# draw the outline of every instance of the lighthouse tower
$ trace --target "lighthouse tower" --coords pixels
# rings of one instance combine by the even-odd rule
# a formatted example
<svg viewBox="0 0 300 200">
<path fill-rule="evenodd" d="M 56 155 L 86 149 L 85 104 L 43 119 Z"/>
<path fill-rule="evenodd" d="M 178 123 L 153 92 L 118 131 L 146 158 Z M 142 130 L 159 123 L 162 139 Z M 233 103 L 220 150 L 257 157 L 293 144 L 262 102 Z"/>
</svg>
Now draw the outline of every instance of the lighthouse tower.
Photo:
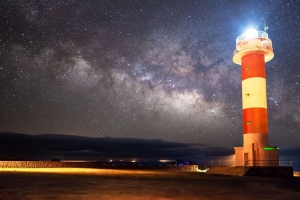
<svg viewBox="0 0 300 200">
<path fill-rule="evenodd" d="M 268 137 L 268 117 L 267 106 L 266 83 L 266 74 L 265 63 L 271 60 L 274 56 L 272 45 L 272 41 L 268 38 L 268 34 L 263 31 L 259 31 L 252 29 L 237 37 L 236 42 L 236 48 L 234 52 L 233 61 L 235 63 L 241 65 L 242 85 L 242 101 L 243 117 L 242 121 L 243 125 L 243 147 L 235 147 L 235 152 L 236 166 L 241 166 L 245 165 L 252 166 L 278 166 L 279 164 L 278 147 L 269 146 Z"/>
</svg>

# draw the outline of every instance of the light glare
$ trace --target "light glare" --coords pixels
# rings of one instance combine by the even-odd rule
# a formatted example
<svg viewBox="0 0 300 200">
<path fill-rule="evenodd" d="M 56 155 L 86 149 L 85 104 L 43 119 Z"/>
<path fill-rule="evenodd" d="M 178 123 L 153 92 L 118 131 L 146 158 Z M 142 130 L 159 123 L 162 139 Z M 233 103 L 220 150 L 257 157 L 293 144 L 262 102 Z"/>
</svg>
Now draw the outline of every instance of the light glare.
<svg viewBox="0 0 300 200">
<path fill-rule="evenodd" d="M 248 39 L 258 37 L 258 31 L 255 29 L 251 29 L 247 31 L 246 30 L 245 35 L 246 39 Z"/>
</svg>

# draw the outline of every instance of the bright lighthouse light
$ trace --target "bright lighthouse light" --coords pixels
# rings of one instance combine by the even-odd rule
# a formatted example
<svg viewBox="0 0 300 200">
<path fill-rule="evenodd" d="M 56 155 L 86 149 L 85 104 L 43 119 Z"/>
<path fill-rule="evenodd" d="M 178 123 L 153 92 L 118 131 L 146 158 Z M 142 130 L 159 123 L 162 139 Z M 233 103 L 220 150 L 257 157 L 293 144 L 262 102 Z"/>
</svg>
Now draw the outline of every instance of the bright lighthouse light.
<svg viewBox="0 0 300 200">
<path fill-rule="evenodd" d="M 255 29 L 251 29 L 247 31 L 246 30 L 245 35 L 246 39 L 250 39 L 253 38 L 258 37 L 258 31 Z"/>
</svg>

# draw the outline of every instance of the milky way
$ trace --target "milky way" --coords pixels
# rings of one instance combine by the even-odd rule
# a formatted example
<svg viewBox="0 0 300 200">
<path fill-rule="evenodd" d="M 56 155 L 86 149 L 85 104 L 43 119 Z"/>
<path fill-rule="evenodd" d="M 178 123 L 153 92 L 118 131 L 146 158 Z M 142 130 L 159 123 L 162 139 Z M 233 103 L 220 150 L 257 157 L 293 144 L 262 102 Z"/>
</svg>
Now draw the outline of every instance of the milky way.
<svg viewBox="0 0 300 200">
<path fill-rule="evenodd" d="M 1 2 L 0 19 L 1 23 L 0 40 L 0 107 L 0 131 L 18 132 L 34 134 L 49 133 L 96 137 L 139 138 L 204 144 L 225 147 L 242 146 L 241 95 L 241 81 L 240 66 L 234 64 L 232 60 L 236 37 L 252 26 L 263 31 L 263 20 L 269 25 L 268 34 L 273 43 L 275 58 L 267 64 L 267 83 L 270 144 L 282 146 L 298 146 L 300 141 L 300 66 L 300 1 L 235 1 L 231 0 L 211 1 L 190 0 L 154 1 L 143 0 L 65 1 L 13 1 L 5 0 Z"/>
</svg>

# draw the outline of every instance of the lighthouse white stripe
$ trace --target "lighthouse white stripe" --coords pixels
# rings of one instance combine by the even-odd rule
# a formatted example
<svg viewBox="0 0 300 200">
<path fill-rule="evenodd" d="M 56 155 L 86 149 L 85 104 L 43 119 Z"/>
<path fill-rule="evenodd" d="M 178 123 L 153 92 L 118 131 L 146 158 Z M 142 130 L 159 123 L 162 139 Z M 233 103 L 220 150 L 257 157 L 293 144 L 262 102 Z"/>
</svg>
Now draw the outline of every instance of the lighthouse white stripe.
<svg viewBox="0 0 300 200">
<path fill-rule="evenodd" d="M 249 78 L 242 81 L 242 101 L 243 109 L 250 108 L 267 108 L 266 91 L 266 80 L 265 78 L 257 77 L 252 77 L 254 78 Z"/>
</svg>

